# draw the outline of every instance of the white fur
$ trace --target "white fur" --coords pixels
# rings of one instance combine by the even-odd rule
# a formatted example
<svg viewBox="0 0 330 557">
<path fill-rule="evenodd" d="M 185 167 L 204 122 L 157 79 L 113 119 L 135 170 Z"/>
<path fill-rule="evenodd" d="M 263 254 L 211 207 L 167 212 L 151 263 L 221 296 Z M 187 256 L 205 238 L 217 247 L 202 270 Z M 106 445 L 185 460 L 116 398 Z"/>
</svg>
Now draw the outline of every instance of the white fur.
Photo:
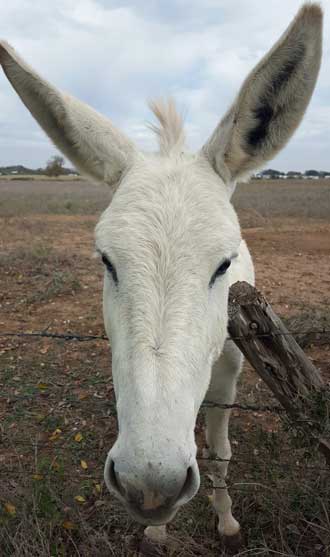
<svg viewBox="0 0 330 557">
<path fill-rule="evenodd" d="M 105 467 L 105 481 L 138 520 L 151 525 L 146 532 L 153 539 L 164 539 L 165 527 L 158 528 L 172 518 L 179 507 L 194 496 L 199 486 L 194 429 L 197 414 L 205 395 L 215 402 L 233 403 L 243 357 L 234 345 L 227 340 L 227 301 L 230 284 L 239 280 L 254 281 L 253 265 L 246 244 L 241 238 L 239 223 L 230 201 L 237 179 L 269 159 L 284 145 L 302 118 L 315 84 L 321 57 L 321 31 L 322 13 L 317 4 L 307 4 L 301 10 L 288 30 L 245 81 L 236 101 L 199 154 L 192 155 L 185 151 L 183 126 L 172 101 L 155 103 L 152 108 L 160 123 L 160 128 L 154 128 L 159 137 L 160 153 L 144 155 L 106 119 L 82 103 L 64 95 L 39 76 L 5 43 L 0 44 L 0 61 L 6 74 L 27 107 L 60 149 L 86 174 L 109 184 L 115 193 L 111 203 L 101 217 L 96 229 L 96 248 L 116 269 L 118 284 L 109 271 L 105 271 L 103 305 L 105 326 L 112 345 L 112 371 L 117 403 L 119 431 L 117 441 L 109 453 Z M 237 534 L 239 526 L 231 513 L 231 501 L 225 485 L 228 462 L 213 462 L 211 470 L 215 483 L 223 488 L 214 492 L 212 500 L 219 517 L 219 533 L 227 535 Z M 229 410 L 209 409 L 206 414 L 208 454 L 229 460 L 231 452 L 228 436 Z M 220 263 L 227 259 L 232 261 L 231 268 L 210 287 L 210 280 Z"/>
</svg>

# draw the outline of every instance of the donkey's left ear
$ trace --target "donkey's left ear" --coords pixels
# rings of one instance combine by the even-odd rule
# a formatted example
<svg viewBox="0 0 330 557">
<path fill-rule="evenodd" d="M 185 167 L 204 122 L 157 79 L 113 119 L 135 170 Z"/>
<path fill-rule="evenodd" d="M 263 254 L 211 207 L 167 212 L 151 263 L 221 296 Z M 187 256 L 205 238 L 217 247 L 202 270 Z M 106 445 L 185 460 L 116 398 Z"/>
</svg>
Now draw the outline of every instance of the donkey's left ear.
<svg viewBox="0 0 330 557">
<path fill-rule="evenodd" d="M 284 146 L 300 123 L 312 95 L 319 71 L 322 49 L 322 11 L 319 4 L 307 4 L 302 7 L 289 27 L 279 40 L 249 75 L 243 84 L 236 100 L 202 150 L 214 169 L 227 184 L 245 177 L 273 157 Z"/>
</svg>

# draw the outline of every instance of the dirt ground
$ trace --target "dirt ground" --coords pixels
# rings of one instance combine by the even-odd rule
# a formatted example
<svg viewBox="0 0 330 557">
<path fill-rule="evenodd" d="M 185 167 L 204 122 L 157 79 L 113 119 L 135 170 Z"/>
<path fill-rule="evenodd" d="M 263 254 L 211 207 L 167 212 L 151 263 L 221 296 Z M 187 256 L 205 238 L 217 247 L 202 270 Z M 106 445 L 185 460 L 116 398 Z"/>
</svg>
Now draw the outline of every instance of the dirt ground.
<svg viewBox="0 0 330 557">
<path fill-rule="evenodd" d="M 123 510 L 103 488 L 102 465 L 116 434 L 116 421 L 112 391 L 110 351 L 105 341 L 80 342 L 0 336 L 0 533 L 1 555 L 83 555 L 135 555 L 142 536 L 142 528 L 131 522 Z M 39 331 L 104 335 L 101 306 L 103 267 L 93 256 L 93 229 L 100 213 L 107 205 L 108 193 L 105 188 L 84 183 L 38 182 L 0 182 L 0 333 Z M 236 555 L 273 555 L 330 556 L 329 474 L 315 448 L 301 447 L 279 415 L 234 410 L 231 433 L 234 456 L 229 475 L 235 511 L 242 525 L 245 540 Z M 299 319 L 303 330 L 330 326 L 329 312 L 330 266 L 330 181 L 276 182 L 241 185 L 234 198 L 246 240 L 254 258 L 258 288 L 264 293 L 276 312 L 285 319 Z M 210 488 L 205 478 L 201 492 L 178 516 L 170 527 L 172 545 L 159 553 L 166 555 L 228 555 L 217 538 L 215 520 L 204 494 Z M 242 404 L 277 404 L 257 376 L 246 364 L 237 398 Z M 318 342 L 305 349 L 327 382 L 330 378 L 330 345 Z M 202 415 L 195 429 L 199 445 L 203 444 Z"/>
</svg>

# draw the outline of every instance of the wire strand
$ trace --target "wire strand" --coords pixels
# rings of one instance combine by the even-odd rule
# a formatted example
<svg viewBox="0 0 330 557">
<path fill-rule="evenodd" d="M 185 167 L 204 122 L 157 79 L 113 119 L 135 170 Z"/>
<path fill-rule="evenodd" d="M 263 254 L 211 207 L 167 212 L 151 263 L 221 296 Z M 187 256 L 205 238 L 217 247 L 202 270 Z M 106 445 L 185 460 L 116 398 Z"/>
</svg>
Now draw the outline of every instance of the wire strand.
<svg viewBox="0 0 330 557">
<path fill-rule="evenodd" d="M 45 331 L 34 332 L 10 332 L 0 333 L 0 338 L 11 337 L 41 337 L 53 339 L 60 339 L 68 341 L 78 341 L 109 340 L 106 335 L 83 335 L 72 333 L 52 333 Z M 325 335 L 330 334 L 330 330 L 324 328 L 317 330 L 291 331 L 285 332 L 272 332 L 256 333 L 252 332 L 248 335 L 234 336 L 229 336 L 227 340 L 235 341 L 238 340 L 248 340 L 251 338 L 260 338 L 282 336 L 320 335 Z"/>
</svg>

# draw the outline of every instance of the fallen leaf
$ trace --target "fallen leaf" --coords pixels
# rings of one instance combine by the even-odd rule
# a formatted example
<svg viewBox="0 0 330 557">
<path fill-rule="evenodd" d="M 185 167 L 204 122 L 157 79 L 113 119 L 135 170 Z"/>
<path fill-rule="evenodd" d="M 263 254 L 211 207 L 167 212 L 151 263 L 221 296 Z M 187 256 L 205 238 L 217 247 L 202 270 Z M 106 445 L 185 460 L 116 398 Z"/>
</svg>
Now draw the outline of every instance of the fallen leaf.
<svg viewBox="0 0 330 557">
<path fill-rule="evenodd" d="M 11 516 L 15 516 L 16 514 L 16 508 L 12 503 L 8 502 L 4 504 L 5 511 Z"/>
<path fill-rule="evenodd" d="M 86 461 L 85 460 L 81 460 L 80 463 L 81 468 L 85 470 L 89 469 L 88 468 L 88 465 Z"/>
<path fill-rule="evenodd" d="M 78 396 L 79 401 L 80 400 L 83 400 L 87 398 L 89 395 L 90 394 L 86 391 L 82 391 Z"/>
<path fill-rule="evenodd" d="M 81 442 L 83 438 L 82 434 L 80 432 L 78 433 L 74 436 L 74 440 L 77 442 Z"/>
<path fill-rule="evenodd" d="M 38 383 L 37 387 L 39 388 L 37 389 L 43 390 L 47 389 L 48 385 L 47 387 L 47 384 L 43 383 Z"/>
<path fill-rule="evenodd" d="M 43 475 L 39 474 L 34 474 L 32 475 L 32 479 L 33 479 L 37 481 L 41 481 L 43 479 Z"/>
<path fill-rule="evenodd" d="M 76 526 L 73 522 L 69 521 L 64 521 L 62 524 L 63 528 L 65 528 L 67 530 L 73 530 L 77 527 Z"/>
<path fill-rule="evenodd" d="M 49 439 L 50 441 L 54 441 L 54 440 L 58 439 L 58 438 L 62 432 L 62 430 L 58 428 L 50 435 Z"/>
<path fill-rule="evenodd" d="M 86 500 L 83 496 L 79 495 L 77 496 L 74 497 L 74 498 L 77 502 L 81 503 L 85 503 L 86 501 Z"/>
</svg>

